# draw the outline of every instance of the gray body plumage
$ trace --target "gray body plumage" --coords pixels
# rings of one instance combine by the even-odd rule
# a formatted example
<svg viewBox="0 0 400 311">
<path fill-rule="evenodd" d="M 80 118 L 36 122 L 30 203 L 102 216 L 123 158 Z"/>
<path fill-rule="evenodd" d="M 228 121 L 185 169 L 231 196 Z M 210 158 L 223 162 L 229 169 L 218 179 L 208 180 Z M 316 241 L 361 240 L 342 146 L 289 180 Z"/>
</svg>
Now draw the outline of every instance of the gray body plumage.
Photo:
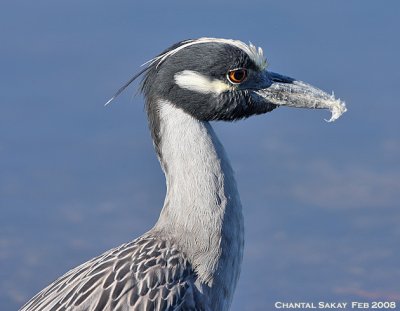
<svg viewBox="0 0 400 311">
<path fill-rule="evenodd" d="M 105 253 L 70 271 L 44 289 L 23 306 L 21 311 L 51 311 L 116 310 L 120 311 L 145 310 L 180 310 L 223 311 L 229 309 L 239 276 L 243 253 L 244 234 L 242 208 L 233 172 L 224 150 L 209 122 L 215 120 L 232 121 L 271 111 L 281 105 L 309 108 L 327 108 L 334 112 L 335 119 L 345 111 L 344 103 L 309 85 L 284 76 L 268 72 L 262 50 L 238 41 L 212 38 L 201 38 L 196 40 L 186 40 L 174 45 L 149 62 L 147 67 L 125 84 L 110 101 L 140 75 L 145 74 L 142 85 L 142 90 L 145 96 L 150 129 L 156 151 L 166 177 L 167 191 L 164 205 L 157 223 L 152 229 L 137 239 Z"/>
<path fill-rule="evenodd" d="M 25 305 L 23 310 L 147 310 L 211 310 L 208 303 L 195 285 L 196 276 L 188 260 L 178 250 L 176 246 L 165 240 L 156 233 L 149 232 L 140 238 L 109 251 L 72 270 L 46 288 Z"/>
<path fill-rule="evenodd" d="M 167 194 L 160 217 L 154 228 L 140 238 L 110 251 L 69 272 L 33 298 L 22 310 L 193 310 L 228 310 L 239 275 L 243 251 L 243 220 L 241 206 L 232 171 L 222 146 L 208 122 L 200 121 L 184 113 L 166 101 L 159 101 L 158 105 L 160 142 L 159 149 L 162 156 L 161 163 L 167 179 Z"/>
</svg>

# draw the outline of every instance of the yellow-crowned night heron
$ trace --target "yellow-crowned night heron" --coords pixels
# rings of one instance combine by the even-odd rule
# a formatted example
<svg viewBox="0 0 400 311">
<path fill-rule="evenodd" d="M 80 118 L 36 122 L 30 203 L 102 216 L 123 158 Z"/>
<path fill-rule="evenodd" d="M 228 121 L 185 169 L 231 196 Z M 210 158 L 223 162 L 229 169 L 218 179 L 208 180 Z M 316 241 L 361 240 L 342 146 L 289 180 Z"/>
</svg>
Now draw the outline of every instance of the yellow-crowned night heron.
<svg viewBox="0 0 400 311">
<path fill-rule="evenodd" d="M 152 229 L 135 240 L 108 251 L 68 272 L 32 298 L 21 310 L 208 310 L 220 311 L 229 309 L 240 271 L 243 251 L 243 221 L 241 204 L 232 169 L 223 148 L 209 122 L 213 120 L 236 120 L 271 111 L 280 105 L 310 108 L 329 108 L 332 113 L 331 121 L 337 118 L 346 110 L 344 103 L 316 88 L 291 78 L 267 71 L 262 49 L 233 40 L 208 38 L 178 42 L 149 62 L 143 70 L 118 91 L 112 99 L 139 75 L 144 74 L 142 85 L 153 142 L 163 170 L 166 176 L 167 192 L 164 205 L 158 221 Z"/>
</svg>

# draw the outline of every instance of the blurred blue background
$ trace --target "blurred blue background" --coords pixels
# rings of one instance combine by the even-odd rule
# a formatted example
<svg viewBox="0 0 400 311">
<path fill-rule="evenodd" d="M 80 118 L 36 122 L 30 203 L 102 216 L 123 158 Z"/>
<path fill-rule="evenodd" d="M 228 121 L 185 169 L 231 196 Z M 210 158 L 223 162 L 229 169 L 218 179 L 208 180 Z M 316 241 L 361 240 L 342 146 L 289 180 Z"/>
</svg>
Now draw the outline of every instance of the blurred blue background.
<svg viewBox="0 0 400 311">
<path fill-rule="evenodd" d="M 176 41 L 204 36 L 235 38 L 263 47 L 270 69 L 311 83 L 345 100 L 349 111 L 335 123 L 326 123 L 329 112 L 280 108 L 269 114 L 234 123 L 213 123 L 235 167 L 244 210 L 246 230 L 246 249 L 241 277 L 231 310 L 272 310 L 275 301 L 400 301 L 400 121 L 399 83 L 400 79 L 400 2 L 396 1 L 124 1 L 19 1 L 3 0 L 0 12 L 0 288 L 0 310 L 15 310 L 38 291 L 71 268 L 111 248 L 133 239 L 152 227 L 159 214 L 165 192 L 164 179 L 152 147 L 141 95 L 137 95 L 137 82 L 108 107 L 102 107 L 107 99 L 148 60 Z"/>
</svg>

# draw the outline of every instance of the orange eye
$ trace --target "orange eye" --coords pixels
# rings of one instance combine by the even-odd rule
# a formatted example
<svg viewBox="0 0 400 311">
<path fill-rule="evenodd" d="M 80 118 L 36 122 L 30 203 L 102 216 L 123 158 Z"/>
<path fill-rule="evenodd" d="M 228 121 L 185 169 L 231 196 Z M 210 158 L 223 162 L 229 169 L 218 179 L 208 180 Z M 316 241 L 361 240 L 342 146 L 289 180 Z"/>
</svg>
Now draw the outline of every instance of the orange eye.
<svg viewBox="0 0 400 311">
<path fill-rule="evenodd" d="M 229 71 L 227 76 L 230 82 L 234 84 L 238 84 L 242 82 L 246 79 L 247 75 L 247 70 L 244 68 L 238 68 L 240 69 L 236 69 Z"/>
</svg>

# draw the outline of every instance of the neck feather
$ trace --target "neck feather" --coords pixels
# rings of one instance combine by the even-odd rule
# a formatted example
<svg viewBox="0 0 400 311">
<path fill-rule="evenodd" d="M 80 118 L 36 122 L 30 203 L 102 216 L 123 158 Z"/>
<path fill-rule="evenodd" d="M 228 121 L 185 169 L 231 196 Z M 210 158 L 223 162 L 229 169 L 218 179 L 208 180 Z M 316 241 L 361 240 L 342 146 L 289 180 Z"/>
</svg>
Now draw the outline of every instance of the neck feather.
<svg viewBox="0 0 400 311">
<path fill-rule="evenodd" d="M 158 101 L 158 144 L 157 148 L 163 170 L 166 176 L 167 192 L 163 209 L 154 229 L 161 230 L 174 239 L 191 261 L 194 268 L 197 272 L 201 281 L 211 286 L 215 282 L 224 282 L 234 288 L 223 288 L 229 292 L 233 293 L 239 273 L 243 249 L 243 221 L 241 205 L 232 169 L 222 146 L 209 123 L 197 120 L 167 101 Z"/>
</svg>

